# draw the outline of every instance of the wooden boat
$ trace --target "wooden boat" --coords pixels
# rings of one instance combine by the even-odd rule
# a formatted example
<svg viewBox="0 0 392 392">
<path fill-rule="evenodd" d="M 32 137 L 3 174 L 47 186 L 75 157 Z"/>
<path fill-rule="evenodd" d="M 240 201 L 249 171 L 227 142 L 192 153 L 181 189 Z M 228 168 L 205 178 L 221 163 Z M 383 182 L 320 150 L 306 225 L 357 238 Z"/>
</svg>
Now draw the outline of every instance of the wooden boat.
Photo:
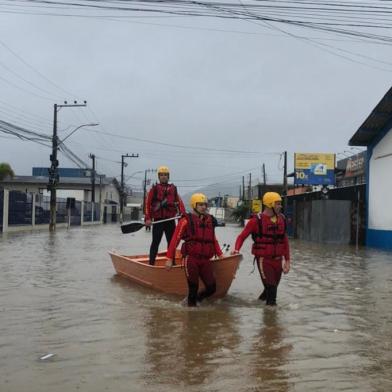
<svg viewBox="0 0 392 392">
<path fill-rule="evenodd" d="M 167 260 L 166 252 L 157 253 L 156 264 L 152 267 L 148 262 L 148 255 L 127 256 L 118 254 L 114 251 L 109 253 L 115 269 L 118 274 L 139 284 L 169 294 L 175 294 L 183 296 L 187 294 L 188 288 L 183 264 L 181 258 L 181 254 L 177 250 L 176 259 L 176 265 L 169 270 L 164 267 Z M 236 255 L 226 255 L 221 259 L 214 259 L 213 264 L 214 272 L 217 284 L 217 290 L 213 297 L 218 298 L 224 297 L 229 289 L 234 278 L 240 262 L 242 259 L 242 254 Z M 199 291 L 205 287 L 200 280 Z"/>
</svg>

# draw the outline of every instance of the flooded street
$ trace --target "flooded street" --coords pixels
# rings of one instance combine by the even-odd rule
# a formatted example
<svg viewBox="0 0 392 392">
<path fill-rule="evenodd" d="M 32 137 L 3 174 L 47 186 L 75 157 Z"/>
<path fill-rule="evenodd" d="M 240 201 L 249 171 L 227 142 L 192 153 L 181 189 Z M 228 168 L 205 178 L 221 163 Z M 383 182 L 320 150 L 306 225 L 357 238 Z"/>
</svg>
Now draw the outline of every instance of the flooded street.
<svg viewBox="0 0 392 392">
<path fill-rule="evenodd" d="M 122 235 L 118 226 L 109 225 L 59 230 L 54 236 L 46 232 L 4 235 L 0 240 L 0 392 L 84 391 L 88 392 L 111 391 L 250 391 L 392 391 L 392 253 L 347 247 L 291 241 L 293 266 L 291 273 L 283 278 L 278 293 L 278 308 L 266 309 L 257 298 L 262 290 L 257 270 L 253 274 L 249 239 L 244 245 L 244 259 L 227 297 L 214 303 L 207 303 L 196 309 L 188 309 L 180 304 L 182 298 L 162 294 L 145 289 L 116 276 L 107 251 L 113 249 L 125 254 L 147 253 L 151 235 L 143 230 L 131 235 Z M 230 242 L 232 246 L 240 228 L 230 226 L 216 229 L 221 244 Z M 55 355 L 45 360 L 39 358 L 50 353 Z"/>
</svg>

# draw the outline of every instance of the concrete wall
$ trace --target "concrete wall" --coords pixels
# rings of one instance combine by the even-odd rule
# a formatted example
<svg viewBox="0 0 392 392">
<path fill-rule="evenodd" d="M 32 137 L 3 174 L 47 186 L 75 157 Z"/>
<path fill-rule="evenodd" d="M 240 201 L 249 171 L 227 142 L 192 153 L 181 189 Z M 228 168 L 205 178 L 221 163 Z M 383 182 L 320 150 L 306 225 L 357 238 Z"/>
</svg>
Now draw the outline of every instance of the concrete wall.
<svg viewBox="0 0 392 392">
<path fill-rule="evenodd" d="M 86 199 L 85 194 L 86 191 L 82 190 L 62 189 L 57 189 L 56 193 L 56 197 L 65 199 L 69 197 L 79 201 L 91 201 Z M 50 196 L 50 192 L 44 189 L 42 195 L 46 196 Z"/>
<path fill-rule="evenodd" d="M 388 249 L 392 249 L 392 209 L 390 205 L 390 197 L 392 190 L 392 177 L 391 173 L 392 165 L 392 129 L 390 125 L 381 140 L 374 146 L 370 146 L 369 150 L 371 155 L 369 160 L 368 205 L 368 225 L 366 233 L 366 245 L 371 246 Z"/>
<path fill-rule="evenodd" d="M 392 130 L 390 130 L 377 145 L 373 148 L 373 152 L 369 162 L 369 189 L 368 212 L 368 228 L 375 230 L 383 230 L 392 231 L 392 210 L 390 202 L 392 191 Z"/>
<path fill-rule="evenodd" d="M 28 193 L 40 193 L 44 186 L 40 184 L 30 184 L 26 183 L 22 184 L 14 183 L 8 183 L 4 182 L 3 184 L 4 188 L 10 191 L 18 191 Z"/>
</svg>

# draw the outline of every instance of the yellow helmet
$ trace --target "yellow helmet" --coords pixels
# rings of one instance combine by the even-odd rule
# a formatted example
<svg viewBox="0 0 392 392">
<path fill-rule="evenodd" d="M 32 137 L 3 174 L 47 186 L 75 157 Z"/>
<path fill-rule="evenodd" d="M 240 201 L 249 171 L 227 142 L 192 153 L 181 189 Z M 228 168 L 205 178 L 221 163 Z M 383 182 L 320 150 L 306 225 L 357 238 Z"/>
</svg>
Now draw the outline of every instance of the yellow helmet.
<svg viewBox="0 0 392 392">
<path fill-rule="evenodd" d="M 263 196 L 262 203 L 268 208 L 274 208 L 275 203 L 277 202 L 281 202 L 282 200 L 281 196 L 278 193 L 274 192 L 266 192 Z"/>
<path fill-rule="evenodd" d="M 157 171 L 158 177 L 159 175 L 160 174 L 170 174 L 169 168 L 166 166 L 160 166 Z"/>
<path fill-rule="evenodd" d="M 192 195 L 190 199 L 190 204 L 193 209 L 195 209 L 197 203 L 207 203 L 208 201 L 207 196 L 201 193 L 196 193 Z"/>
</svg>

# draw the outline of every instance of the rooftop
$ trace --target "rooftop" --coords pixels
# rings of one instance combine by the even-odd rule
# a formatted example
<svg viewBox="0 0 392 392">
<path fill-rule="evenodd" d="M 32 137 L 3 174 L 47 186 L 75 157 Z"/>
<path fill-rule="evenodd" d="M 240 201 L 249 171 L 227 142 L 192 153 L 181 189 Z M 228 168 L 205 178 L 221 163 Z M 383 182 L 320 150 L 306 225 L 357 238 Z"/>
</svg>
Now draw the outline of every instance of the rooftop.
<svg viewBox="0 0 392 392">
<path fill-rule="evenodd" d="M 387 125 L 391 123 L 392 119 L 392 86 L 389 90 L 377 105 L 349 141 L 349 145 L 354 146 L 367 146 L 372 144 L 379 135 L 383 132 Z"/>
<path fill-rule="evenodd" d="M 7 178 L 3 180 L 3 183 L 14 184 L 48 184 L 48 177 L 42 176 L 15 176 L 12 178 Z M 91 186 L 91 177 L 60 177 L 59 184 L 64 185 L 87 185 Z M 114 177 L 103 177 L 102 180 L 102 185 L 108 185 L 114 182 Z M 96 185 L 100 185 L 100 180 L 98 176 L 95 181 Z"/>
</svg>

